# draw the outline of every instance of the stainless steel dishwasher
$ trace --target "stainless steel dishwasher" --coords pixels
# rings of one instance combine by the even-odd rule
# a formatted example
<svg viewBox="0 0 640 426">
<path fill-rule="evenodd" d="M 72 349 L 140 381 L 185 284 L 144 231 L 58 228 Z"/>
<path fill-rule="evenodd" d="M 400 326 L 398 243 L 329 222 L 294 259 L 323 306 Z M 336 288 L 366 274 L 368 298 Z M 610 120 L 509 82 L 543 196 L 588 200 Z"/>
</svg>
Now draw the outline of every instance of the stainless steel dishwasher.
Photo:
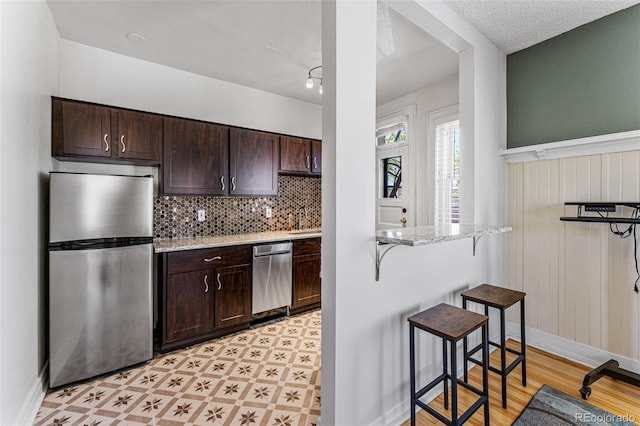
<svg viewBox="0 0 640 426">
<path fill-rule="evenodd" d="M 290 242 L 282 243 L 259 245 L 253 247 L 252 305 L 252 313 L 256 314 L 270 310 L 292 305 L 292 250 L 293 244 Z"/>
</svg>

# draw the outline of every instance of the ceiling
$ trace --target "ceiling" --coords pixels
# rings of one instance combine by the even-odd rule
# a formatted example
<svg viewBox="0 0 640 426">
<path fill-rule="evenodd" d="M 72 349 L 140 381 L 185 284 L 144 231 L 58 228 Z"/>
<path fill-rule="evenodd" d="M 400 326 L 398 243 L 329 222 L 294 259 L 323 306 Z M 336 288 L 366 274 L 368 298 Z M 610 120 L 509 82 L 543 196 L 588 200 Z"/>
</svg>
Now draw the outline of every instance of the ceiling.
<svg viewBox="0 0 640 426">
<path fill-rule="evenodd" d="M 306 89 L 305 84 L 309 69 L 321 64 L 321 2 L 317 0 L 151 0 L 132 1 L 111 0 L 48 0 L 48 4 L 62 38 L 129 56 L 210 77 L 318 104 L 322 101 L 317 89 Z M 640 2 L 636 0 L 444 0 L 448 5 L 507 53 L 522 49 L 590 21 Z M 382 3 L 378 3 L 377 104 L 384 103 L 457 73 L 458 59 L 456 54 Z M 144 36 L 144 44 L 133 43 L 126 38 L 127 32 Z"/>
<path fill-rule="evenodd" d="M 518 51 L 568 31 L 579 26 L 639 3 L 640 0 L 444 0 L 447 5 L 475 27 L 498 47 L 508 54 Z"/>
</svg>

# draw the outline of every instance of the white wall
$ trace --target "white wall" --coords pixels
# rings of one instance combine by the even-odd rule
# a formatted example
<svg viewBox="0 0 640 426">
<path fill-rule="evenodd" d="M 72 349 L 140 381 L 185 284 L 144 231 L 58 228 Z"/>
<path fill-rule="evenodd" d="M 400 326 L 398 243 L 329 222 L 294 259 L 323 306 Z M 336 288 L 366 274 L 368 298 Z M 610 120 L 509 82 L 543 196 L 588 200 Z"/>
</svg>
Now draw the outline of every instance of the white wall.
<svg viewBox="0 0 640 426">
<path fill-rule="evenodd" d="M 58 87 L 59 36 L 45 1 L 13 2 L 1 1 L 0 6 L 1 71 L 0 123 L 0 425 L 32 424 L 43 395 L 42 375 L 46 361 L 46 282 L 45 278 L 47 205 L 46 193 L 48 172 L 51 168 L 50 147 L 50 96 Z"/>
<path fill-rule="evenodd" d="M 62 97 L 171 115 L 291 135 L 321 139 L 321 106 L 206 77 L 65 40 L 61 41 L 61 83 L 58 95 Z"/>
<path fill-rule="evenodd" d="M 506 276 L 504 236 L 490 236 L 480 240 L 477 257 L 472 257 L 472 240 L 462 240 L 419 247 L 396 247 L 383 260 L 380 281 L 375 281 L 374 207 L 375 187 L 374 137 L 375 121 L 375 80 L 370 70 L 375 69 L 375 2 L 323 2 L 323 59 L 325 90 L 323 118 L 324 151 L 323 190 L 323 321 L 322 425 L 398 424 L 409 417 L 408 316 L 441 301 L 453 301 L 450 296 L 457 288 L 488 282 L 503 284 Z M 505 55 L 440 1 L 392 2 L 391 7 L 460 53 L 460 79 L 459 88 L 461 123 L 464 133 L 464 154 L 470 164 L 466 165 L 467 220 L 478 223 L 503 224 L 505 219 L 505 165 L 497 150 L 506 146 L 506 82 Z M 422 383 L 436 376 L 441 348 L 431 339 L 420 339 L 419 354 Z"/>
<path fill-rule="evenodd" d="M 416 226 L 431 225 L 433 221 L 433 185 L 435 173 L 434 166 L 434 142 L 428 140 L 428 115 L 432 112 L 458 104 L 459 83 L 458 76 L 454 75 L 425 87 L 415 92 L 378 106 L 377 111 L 377 117 L 387 115 L 415 104 L 416 109 L 414 129 L 415 135 L 411 139 L 415 145 L 414 149 L 415 157 L 411 159 L 412 165 L 415 169 L 416 219 Z"/>
</svg>

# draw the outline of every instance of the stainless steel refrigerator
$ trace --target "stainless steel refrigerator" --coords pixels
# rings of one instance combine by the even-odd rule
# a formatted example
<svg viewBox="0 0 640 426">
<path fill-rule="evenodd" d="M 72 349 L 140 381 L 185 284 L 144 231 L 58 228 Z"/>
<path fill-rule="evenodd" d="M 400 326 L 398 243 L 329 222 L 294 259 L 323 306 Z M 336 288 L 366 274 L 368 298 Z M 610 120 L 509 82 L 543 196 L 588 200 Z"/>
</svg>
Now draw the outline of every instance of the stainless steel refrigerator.
<svg viewBox="0 0 640 426">
<path fill-rule="evenodd" d="M 51 172 L 50 177 L 49 302 L 50 386 L 54 387 L 88 378 L 151 359 L 153 352 L 152 344 L 153 312 L 153 251 L 152 247 L 153 223 L 153 177 L 105 175 Z"/>
</svg>

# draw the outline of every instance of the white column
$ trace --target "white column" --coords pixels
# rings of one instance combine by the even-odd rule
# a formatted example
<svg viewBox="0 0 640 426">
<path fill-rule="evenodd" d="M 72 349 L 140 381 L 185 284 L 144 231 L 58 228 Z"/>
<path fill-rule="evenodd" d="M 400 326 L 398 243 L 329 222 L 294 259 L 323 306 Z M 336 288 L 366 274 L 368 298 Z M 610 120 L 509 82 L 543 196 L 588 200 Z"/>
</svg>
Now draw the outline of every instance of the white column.
<svg viewBox="0 0 640 426">
<path fill-rule="evenodd" d="M 323 213 L 322 275 L 323 279 L 322 405 L 321 424 L 326 425 L 348 425 L 365 424 L 366 414 L 359 406 L 362 399 L 367 397 L 370 378 L 359 376 L 360 366 L 367 363 L 360 355 L 366 353 L 366 347 L 360 348 L 357 336 L 366 315 L 366 306 L 357 306 L 358 294 L 367 294 L 374 284 L 375 176 L 375 145 L 376 31 L 376 4 L 375 0 L 359 1 L 327 1 L 322 2 L 323 60 L 323 179 L 322 185 Z"/>
</svg>

